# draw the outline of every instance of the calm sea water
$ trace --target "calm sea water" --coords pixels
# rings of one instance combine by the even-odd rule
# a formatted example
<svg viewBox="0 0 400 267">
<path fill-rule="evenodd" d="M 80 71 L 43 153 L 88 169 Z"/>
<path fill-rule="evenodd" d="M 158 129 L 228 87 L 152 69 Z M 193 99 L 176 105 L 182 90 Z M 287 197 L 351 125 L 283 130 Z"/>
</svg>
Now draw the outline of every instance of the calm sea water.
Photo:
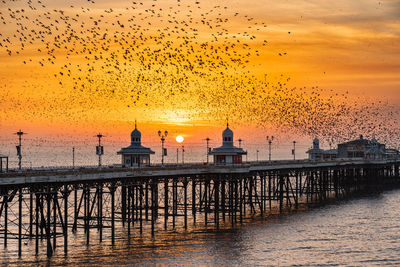
<svg viewBox="0 0 400 267">
<path fill-rule="evenodd" d="M 34 257 L 34 242 L 25 244 L 23 248 L 23 257 L 18 259 L 15 243 L 11 242 L 6 251 L 1 244 L 0 261 L 3 265 L 65 265 L 69 264 L 74 266 L 113 265 L 121 266 L 138 265 L 214 265 L 237 266 L 257 265 L 268 266 L 340 266 L 344 265 L 351 266 L 400 265 L 400 190 L 393 190 L 374 195 L 347 200 L 338 201 L 330 204 L 293 213 L 250 218 L 244 223 L 231 228 L 228 223 L 218 231 L 213 226 L 205 227 L 200 217 L 196 228 L 193 224 L 186 232 L 180 223 L 176 230 L 157 230 L 155 238 L 151 237 L 149 229 L 145 229 L 141 236 L 135 228 L 133 235 L 128 239 L 125 229 L 118 227 L 116 245 L 112 247 L 107 236 L 101 245 L 97 239 L 96 230 L 92 230 L 91 246 L 85 246 L 85 239 L 82 228 L 76 235 L 70 235 L 69 256 L 64 256 L 61 239 L 55 255 L 49 260 L 45 257 L 46 249 L 45 242 L 41 246 L 41 256 Z M 162 221 L 157 225 L 158 229 L 162 229 Z"/>
</svg>

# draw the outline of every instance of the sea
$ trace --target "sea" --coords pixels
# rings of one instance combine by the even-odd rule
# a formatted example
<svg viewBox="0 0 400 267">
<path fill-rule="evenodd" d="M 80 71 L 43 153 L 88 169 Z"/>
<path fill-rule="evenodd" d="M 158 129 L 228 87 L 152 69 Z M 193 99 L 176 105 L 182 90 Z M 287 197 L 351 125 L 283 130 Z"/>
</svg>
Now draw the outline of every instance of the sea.
<svg viewBox="0 0 400 267">
<path fill-rule="evenodd" d="M 115 245 L 110 244 L 110 231 L 105 230 L 103 241 L 99 243 L 97 229 L 92 229 L 90 245 L 86 245 L 85 235 L 82 229 L 69 234 L 68 256 L 63 253 L 63 241 L 60 237 L 53 257 L 47 259 L 45 239 L 40 242 L 40 253 L 36 257 L 34 240 L 23 242 L 22 257 L 18 257 L 16 240 L 9 240 L 8 248 L 3 248 L 3 244 L 0 240 L 0 266 L 149 266 L 153 265 L 162 266 L 308 266 L 400 266 L 400 189 L 394 189 L 372 194 L 362 195 L 347 199 L 336 200 L 317 206 L 302 206 L 299 210 L 282 212 L 273 211 L 263 216 L 259 214 L 247 217 L 242 223 L 231 224 L 230 220 L 222 221 L 218 230 L 212 222 L 205 226 L 203 217 L 198 217 L 195 225 L 189 216 L 189 227 L 184 229 L 182 219 L 178 219 L 174 229 L 170 223 L 165 231 L 163 227 L 163 220 L 159 220 L 153 237 L 147 224 L 141 234 L 136 225 L 131 231 L 131 236 L 127 235 L 127 228 L 117 227 Z"/>
</svg>

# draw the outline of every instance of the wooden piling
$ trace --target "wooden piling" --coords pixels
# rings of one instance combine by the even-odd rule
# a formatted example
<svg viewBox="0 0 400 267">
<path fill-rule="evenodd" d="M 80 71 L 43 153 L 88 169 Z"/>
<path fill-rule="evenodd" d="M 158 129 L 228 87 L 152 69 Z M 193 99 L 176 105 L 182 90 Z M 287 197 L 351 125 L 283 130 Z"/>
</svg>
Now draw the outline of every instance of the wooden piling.
<svg viewBox="0 0 400 267">
<path fill-rule="evenodd" d="M 52 222 L 50 221 L 51 215 L 51 194 L 50 189 L 48 186 L 46 194 L 47 196 L 47 214 L 46 227 L 46 231 L 47 249 L 47 257 L 51 257 L 53 253 L 51 242 L 50 223 Z"/>
<path fill-rule="evenodd" d="M 183 182 L 184 198 L 184 228 L 187 229 L 187 204 L 188 206 L 187 199 L 187 187 L 188 183 L 186 179 L 186 177 Z"/>
<path fill-rule="evenodd" d="M 194 178 L 192 178 L 192 184 L 191 182 L 192 188 L 192 211 L 193 223 L 195 226 L 196 222 L 196 179 Z"/>
<path fill-rule="evenodd" d="M 168 209 L 169 205 L 168 200 L 169 202 L 168 197 L 169 190 L 168 183 L 168 178 L 165 178 L 164 183 L 164 229 L 167 229 L 168 219 Z"/>
<path fill-rule="evenodd" d="M 111 233 L 112 245 L 116 244 L 115 243 L 115 185 L 113 184 L 112 183 L 110 188 L 111 198 Z"/>
<path fill-rule="evenodd" d="M 22 253 L 22 198 L 23 200 L 22 192 L 22 188 L 19 188 L 19 192 L 18 205 L 19 208 L 17 209 L 19 210 L 18 213 L 19 218 L 18 223 L 18 256 L 21 257 Z"/>
<path fill-rule="evenodd" d="M 68 194 L 69 194 L 67 185 L 64 185 L 64 195 L 63 193 L 64 201 L 64 226 L 63 232 L 64 238 L 64 254 L 67 255 L 68 253 Z"/>
</svg>

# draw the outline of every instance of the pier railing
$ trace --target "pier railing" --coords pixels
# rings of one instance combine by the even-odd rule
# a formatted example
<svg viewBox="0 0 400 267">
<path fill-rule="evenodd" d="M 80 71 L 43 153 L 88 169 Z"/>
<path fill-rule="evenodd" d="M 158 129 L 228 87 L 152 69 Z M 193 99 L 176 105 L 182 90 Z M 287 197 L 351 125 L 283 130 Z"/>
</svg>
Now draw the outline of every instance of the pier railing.
<svg viewBox="0 0 400 267">
<path fill-rule="evenodd" d="M 237 164 L 218 164 L 199 162 L 192 162 L 183 164 L 169 163 L 160 164 L 156 163 L 153 163 L 147 166 L 137 166 L 129 167 L 119 164 L 101 165 L 103 166 L 93 165 L 65 166 L 52 166 L 30 167 L 26 167 L 21 169 L 15 168 L 9 168 L 7 172 L 0 173 L 0 177 L 10 176 L 17 173 L 21 173 L 29 175 L 36 172 L 51 172 L 76 171 L 76 172 L 93 170 L 103 172 L 115 170 L 119 171 L 122 170 L 137 170 L 153 168 L 167 169 L 180 168 L 178 169 L 199 168 L 228 167 L 238 167 L 236 168 L 252 166 L 273 166 L 287 164 L 300 164 L 307 163 L 311 164 L 334 163 L 339 163 L 382 162 L 394 162 L 394 159 L 388 160 L 372 161 L 359 158 L 341 158 L 343 159 L 327 160 L 322 160 L 316 161 L 307 159 L 291 160 L 257 161 L 250 161 Z"/>
</svg>

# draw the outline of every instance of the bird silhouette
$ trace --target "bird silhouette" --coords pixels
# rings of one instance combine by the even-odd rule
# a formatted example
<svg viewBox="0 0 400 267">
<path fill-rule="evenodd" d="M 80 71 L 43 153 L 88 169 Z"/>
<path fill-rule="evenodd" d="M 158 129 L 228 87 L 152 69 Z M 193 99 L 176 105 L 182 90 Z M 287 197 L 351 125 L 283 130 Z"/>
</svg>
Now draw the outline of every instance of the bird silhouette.
<svg viewBox="0 0 400 267">
<path fill-rule="evenodd" d="M 105 8 L 94 0 L 81 1 L 64 7 L 52 8 L 51 1 L 39 0 L 7 1 L 7 7 L 0 8 L 0 54 L 17 58 L 23 67 L 35 67 L 43 69 L 43 73 L 51 72 L 50 78 L 56 88 L 52 91 L 39 82 L 35 83 L 35 76 L 20 87 L 29 85 L 37 92 L 46 92 L 39 98 L 32 95 L 13 95 L 5 84 L 0 95 L 1 112 L 15 116 L 17 110 L 24 110 L 24 118 L 34 120 L 43 116 L 51 120 L 60 116 L 78 121 L 89 118 L 87 110 L 101 110 L 101 114 L 113 113 L 119 110 L 123 114 L 121 107 L 146 113 L 156 109 L 160 112 L 168 111 L 190 110 L 190 116 L 204 116 L 222 121 L 228 113 L 232 119 L 246 123 L 254 123 L 260 127 L 275 127 L 298 134 L 336 140 L 357 136 L 361 132 L 367 135 L 380 136 L 383 140 L 394 143 L 399 142 L 398 127 L 399 109 L 370 99 L 353 101 L 348 100 L 349 92 L 339 94 L 317 87 L 309 88 L 289 86 L 290 78 L 284 75 L 268 80 L 256 72 L 263 72 L 256 64 L 257 59 L 270 52 L 267 40 L 259 37 L 261 32 L 268 32 L 268 27 L 264 22 L 226 6 L 210 5 L 201 1 L 162 3 L 158 1 L 126 1 L 123 8 Z M 279 51 L 273 55 L 281 61 L 290 57 L 290 51 Z M 287 31 L 286 38 L 294 37 L 293 31 Z M 247 27 L 233 27 L 243 24 Z"/>
</svg>

